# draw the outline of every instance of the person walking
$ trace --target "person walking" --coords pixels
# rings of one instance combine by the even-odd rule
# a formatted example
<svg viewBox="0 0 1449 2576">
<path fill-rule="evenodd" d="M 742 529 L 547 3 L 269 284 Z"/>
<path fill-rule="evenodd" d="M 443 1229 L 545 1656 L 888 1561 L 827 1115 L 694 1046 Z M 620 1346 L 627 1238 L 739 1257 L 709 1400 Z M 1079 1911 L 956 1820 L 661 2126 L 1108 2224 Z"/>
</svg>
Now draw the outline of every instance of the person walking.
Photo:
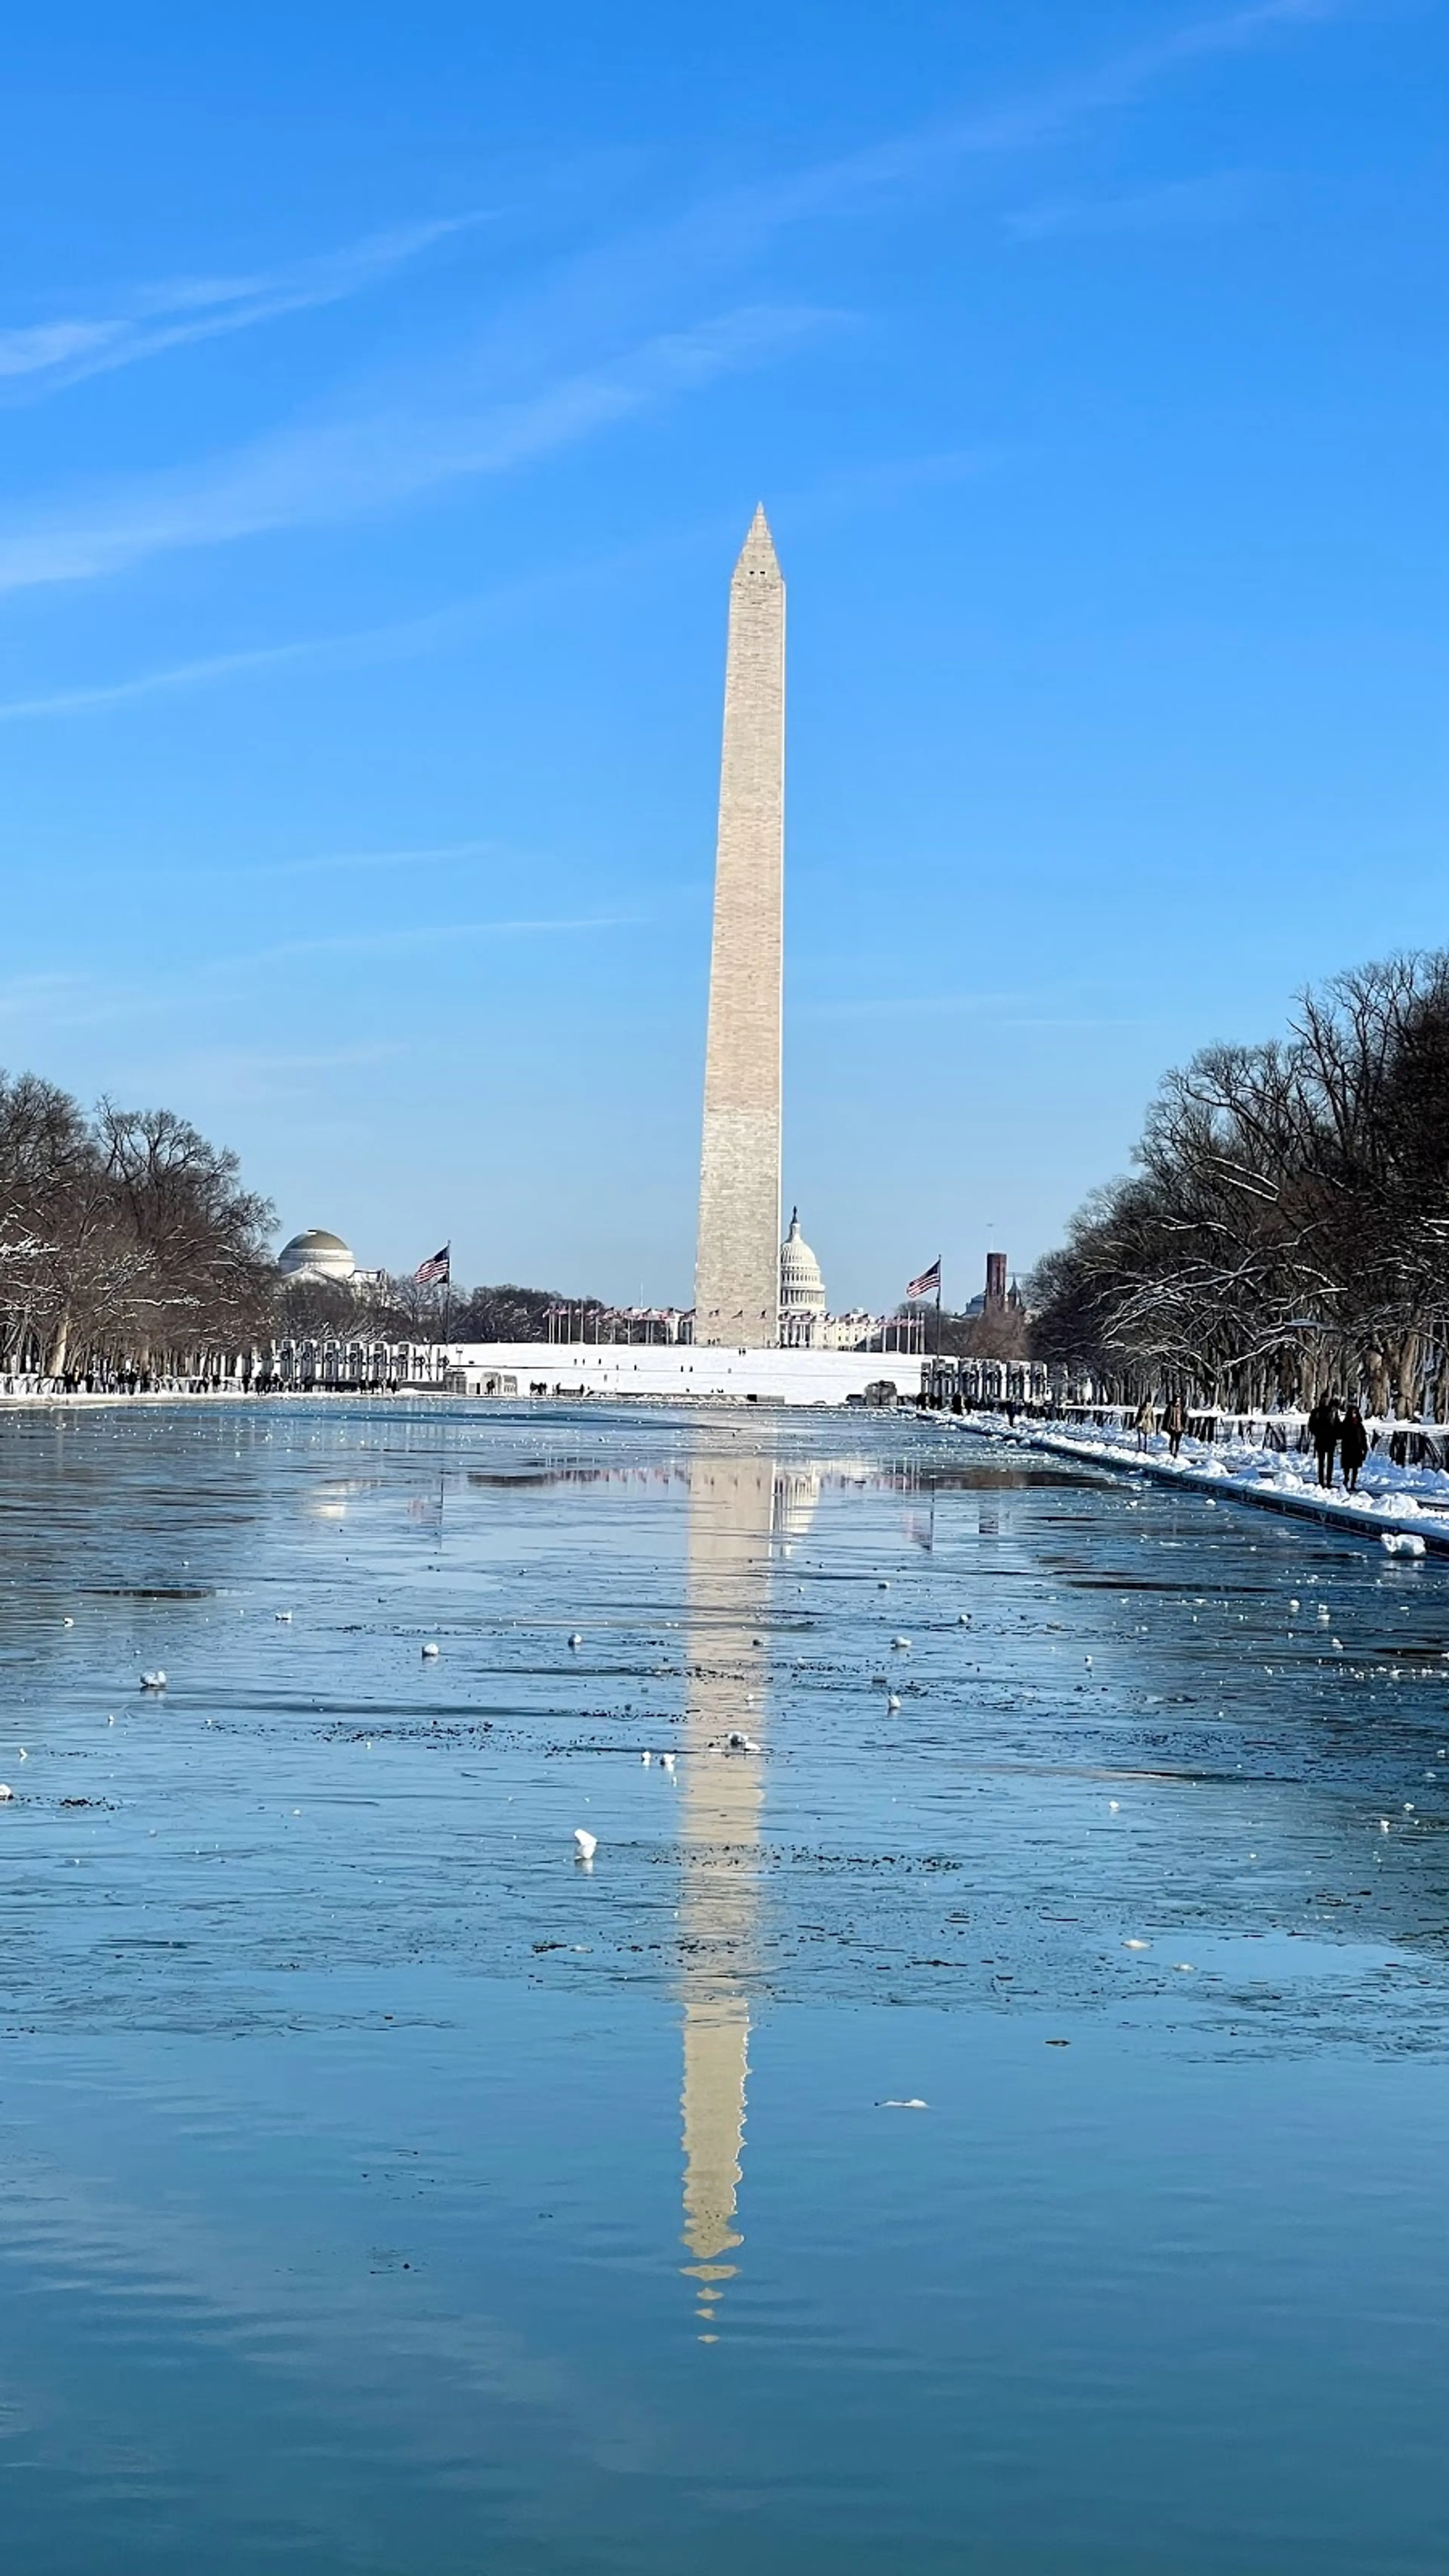
<svg viewBox="0 0 1449 2576">
<path fill-rule="evenodd" d="M 1149 1448 L 1156 1421 L 1155 1407 L 1152 1398 L 1148 1396 L 1144 1398 L 1135 1417 L 1134 1426 L 1137 1436 L 1137 1446 L 1140 1452 Z"/>
<path fill-rule="evenodd" d="M 1174 1395 L 1168 1400 L 1163 1419 L 1163 1428 L 1169 1442 L 1169 1453 L 1173 1460 L 1177 1458 L 1186 1427 L 1185 1407 L 1181 1395 Z"/>
<path fill-rule="evenodd" d="M 1327 1393 L 1318 1398 L 1307 1419 L 1307 1429 L 1314 1449 L 1317 1467 L 1317 1481 L 1320 1488 L 1331 1488 L 1333 1481 L 1333 1459 L 1339 1442 L 1341 1427 L 1337 1399 Z"/>
<path fill-rule="evenodd" d="M 1366 1427 L 1358 1404 L 1351 1401 L 1346 1408 L 1340 1428 L 1339 1443 L 1346 1491 L 1356 1492 L 1359 1473 L 1367 1458 L 1370 1444 Z"/>
</svg>

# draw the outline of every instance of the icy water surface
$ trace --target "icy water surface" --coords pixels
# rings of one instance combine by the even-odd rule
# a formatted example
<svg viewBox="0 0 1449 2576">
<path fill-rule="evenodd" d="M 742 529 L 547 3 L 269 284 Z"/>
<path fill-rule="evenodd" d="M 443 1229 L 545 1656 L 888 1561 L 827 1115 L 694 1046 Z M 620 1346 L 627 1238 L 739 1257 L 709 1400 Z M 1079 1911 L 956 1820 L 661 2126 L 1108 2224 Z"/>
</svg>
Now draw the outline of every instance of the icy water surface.
<svg viewBox="0 0 1449 2576">
<path fill-rule="evenodd" d="M 0 1775 L 16 1794 L 0 1806 L 0 2458 L 7 2567 L 55 2576 L 225 2576 L 270 2567 L 320 2576 L 973 2572 L 973 2576 L 1438 2576 L 1449 2550 L 1442 2458 L 1449 2348 L 1449 1572 L 1287 1522 L 920 1426 L 864 1418 L 300 1404 L 7 1417 L 0 1426 Z"/>
</svg>

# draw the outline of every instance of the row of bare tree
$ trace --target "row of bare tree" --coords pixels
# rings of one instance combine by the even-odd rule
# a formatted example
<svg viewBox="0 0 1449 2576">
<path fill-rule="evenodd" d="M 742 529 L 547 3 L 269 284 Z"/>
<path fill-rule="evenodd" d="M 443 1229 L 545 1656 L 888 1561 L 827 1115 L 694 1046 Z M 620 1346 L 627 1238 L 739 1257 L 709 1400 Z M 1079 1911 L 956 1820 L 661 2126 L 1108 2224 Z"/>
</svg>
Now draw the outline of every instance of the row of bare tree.
<svg viewBox="0 0 1449 2576">
<path fill-rule="evenodd" d="M 105 1101 L 89 1115 L 64 1091 L 35 1075 L 0 1076 L 0 1373 L 111 1387 L 229 1375 L 280 1336 L 405 1342 L 450 1337 L 468 1340 L 543 1340 L 554 1292 L 507 1286 L 457 1294 L 406 1278 L 386 1278 L 357 1289 L 280 1280 L 267 1243 L 275 1221 L 270 1203 L 242 1188 L 236 1155 L 214 1147 L 186 1122 L 169 1111 L 126 1112 Z"/>
<path fill-rule="evenodd" d="M 978 1312 L 944 1309 L 938 1319 L 932 1308 L 902 1304 L 896 1308 L 897 1317 L 913 1319 L 921 1323 L 925 1352 L 950 1357 L 1019 1361 L 1029 1358 L 1033 1351 L 1032 1329 L 1025 1306 L 1014 1304 Z"/>
<path fill-rule="evenodd" d="M 1212 1046 L 1166 1077 L 1149 1111 L 1133 1174 L 1095 1193 L 1031 1281 L 1035 1355 L 1090 1375 L 1111 1400 L 1171 1391 L 1236 1407 L 1299 1402 L 1329 1388 L 1356 1395 L 1377 1413 L 1449 1409 L 1449 953 L 1409 954 L 1344 975 L 1300 998 L 1286 1038 L 1254 1046 Z"/>
<path fill-rule="evenodd" d="M 406 1342 L 448 1340 L 468 1342 L 544 1342 L 548 1337 L 548 1313 L 561 1303 L 556 1292 L 507 1285 L 450 1291 L 403 1276 L 385 1274 L 354 1286 L 307 1280 L 284 1282 L 275 1304 L 275 1329 L 281 1337 L 322 1341 Z M 570 1313 L 586 1338 L 593 1338 L 594 1318 L 607 1312 L 596 1300 L 575 1301 Z"/>
<path fill-rule="evenodd" d="M 63 1382 L 128 1383 L 160 1375 L 203 1373 L 268 1332 L 275 1271 L 264 1242 L 273 1217 L 269 1205 L 241 1188 L 236 1157 L 214 1147 L 170 1111 L 125 1112 L 106 1102 L 89 1116 L 62 1090 L 36 1076 L 0 1077 L 0 1365 L 6 1373 L 32 1371 Z"/>
</svg>

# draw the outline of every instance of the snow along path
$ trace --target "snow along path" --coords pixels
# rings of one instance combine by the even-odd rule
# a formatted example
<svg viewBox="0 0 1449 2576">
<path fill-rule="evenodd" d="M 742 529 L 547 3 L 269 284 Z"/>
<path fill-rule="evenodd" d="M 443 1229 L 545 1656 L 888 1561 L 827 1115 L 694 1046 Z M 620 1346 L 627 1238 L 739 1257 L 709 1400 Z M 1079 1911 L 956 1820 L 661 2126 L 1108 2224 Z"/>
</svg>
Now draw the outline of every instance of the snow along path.
<svg viewBox="0 0 1449 2576">
<path fill-rule="evenodd" d="M 1359 1492 L 1352 1495 L 1318 1488 L 1313 1454 L 1268 1450 L 1237 1439 L 1213 1445 L 1185 1438 L 1177 1461 L 1171 1458 L 1165 1436 L 1156 1433 L 1147 1452 L 1138 1449 L 1135 1435 L 1059 1431 L 1022 1423 L 1010 1428 L 1000 1416 L 979 1412 L 965 1416 L 961 1425 L 972 1434 L 1034 1448 L 1285 1513 L 1309 1517 L 1369 1540 L 1409 1543 L 1391 1552 L 1449 1554 L 1449 1471 L 1403 1466 L 1372 1456 L 1361 1473 Z"/>
</svg>

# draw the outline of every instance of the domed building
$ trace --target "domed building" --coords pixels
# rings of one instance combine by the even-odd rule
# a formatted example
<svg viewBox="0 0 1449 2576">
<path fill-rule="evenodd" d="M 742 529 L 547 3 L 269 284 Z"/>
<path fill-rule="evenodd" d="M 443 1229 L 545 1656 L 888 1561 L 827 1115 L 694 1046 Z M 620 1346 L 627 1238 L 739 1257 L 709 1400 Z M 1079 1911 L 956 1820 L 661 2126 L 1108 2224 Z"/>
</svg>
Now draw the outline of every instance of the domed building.
<svg viewBox="0 0 1449 2576">
<path fill-rule="evenodd" d="M 818 1260 L 800 1233 L 797 1207 L 780 1253 L 780 1345 L 787 1348 L 813 1348 L 823 1346 L 826 1309 L 826 1293 Z"/>
<path fill-rule="evenodd" d="M 292 1237 L 278 1256 L 278 1266 L 285 1280 L 314 1285 L 352 1286 L 357 1280 L 357 1266 L 351 1249 L 342 1238 L 326 1230 L 309 1228 Z"/>
</svg>

